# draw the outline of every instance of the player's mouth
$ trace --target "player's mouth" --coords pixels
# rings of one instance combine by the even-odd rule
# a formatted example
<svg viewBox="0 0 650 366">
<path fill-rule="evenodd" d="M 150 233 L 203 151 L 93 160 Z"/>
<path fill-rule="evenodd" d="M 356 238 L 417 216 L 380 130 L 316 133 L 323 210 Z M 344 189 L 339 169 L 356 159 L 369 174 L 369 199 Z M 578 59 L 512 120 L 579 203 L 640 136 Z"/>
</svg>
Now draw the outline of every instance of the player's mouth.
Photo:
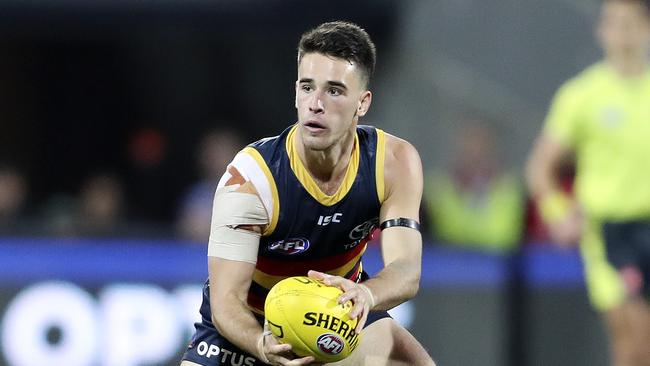
<svg viewBox="0 0 650 366">
<path fill-rule="evenodd" d="M 307 121 L 303 124 L 307 131 L 308 131 L 312 133 L 320 133 L 326 130 L 326 129 L 325 125 L 319 122 L 315 121 Z"/>
</svg>

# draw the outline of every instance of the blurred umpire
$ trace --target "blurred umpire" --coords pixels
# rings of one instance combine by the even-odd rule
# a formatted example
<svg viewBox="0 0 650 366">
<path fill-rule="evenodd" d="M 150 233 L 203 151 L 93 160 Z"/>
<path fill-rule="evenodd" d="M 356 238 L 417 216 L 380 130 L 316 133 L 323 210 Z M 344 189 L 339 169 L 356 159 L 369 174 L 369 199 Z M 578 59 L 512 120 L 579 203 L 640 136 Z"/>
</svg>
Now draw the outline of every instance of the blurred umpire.
<svg viewBox="0 0 650 366">
<path fill-rule="evenodd" d="M 562 85 L 554 98 L 543 129 L 531 154 L 527 169 L 528 184 L 556 243 L 567 245 L 579 241 L 585 269 L 587 286 L 592 304 L 601 314 L 606 323 L 611 344 L 612 364 L 619 366 L 650 365 L 650 308 L 648 302 L 650 291 L 650 68 L 647 61 L 650 48 L 650 1 L 636 0 L 603 0 L 596 35 L 605 55 L 602 59 Z M 559 167 L 573 157 L 576 164 L 575 197 L 570 197 L 560 190 L 557 175 Z"/>
</svg>

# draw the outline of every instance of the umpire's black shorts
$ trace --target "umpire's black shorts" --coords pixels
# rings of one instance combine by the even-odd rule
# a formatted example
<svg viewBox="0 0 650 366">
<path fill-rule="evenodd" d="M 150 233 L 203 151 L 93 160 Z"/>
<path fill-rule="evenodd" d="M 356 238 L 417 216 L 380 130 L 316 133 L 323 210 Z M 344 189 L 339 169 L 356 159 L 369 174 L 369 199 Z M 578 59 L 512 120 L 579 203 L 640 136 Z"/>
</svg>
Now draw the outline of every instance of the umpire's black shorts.
<svg viewBox="0 0 650 366">
<path fill-rule="evenodd" d="M 603 231 L 606 250 L 608 260 L 617 270 L 627 266 L 632 266 L 637 268 L 642 272 L 644 281 L 643 292 L 645 296 L 650 296 L 650 221 L 631 221 L 627 222 L 606 222 L 603 226 Z"/>
</svg>

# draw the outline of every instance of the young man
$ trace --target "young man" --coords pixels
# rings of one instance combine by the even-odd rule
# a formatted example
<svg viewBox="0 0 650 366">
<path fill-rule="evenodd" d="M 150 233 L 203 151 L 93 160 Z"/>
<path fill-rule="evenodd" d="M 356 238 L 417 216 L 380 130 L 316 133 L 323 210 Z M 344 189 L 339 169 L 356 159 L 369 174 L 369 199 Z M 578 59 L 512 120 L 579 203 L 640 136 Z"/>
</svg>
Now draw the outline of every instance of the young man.
<svg viewBox="0 0 650 366">
<path fill-rule="evenodd" d="M 604 52 L 604 59 L 564 84 L 555 97 L 543 130 L 533 150 L 528 164 L 527 175 L 530 188 L 555 240 L 564 245 L 580 240 L 590 298 L 595 308 L 602 312 L 611 339 L 613 364 L 619 366 L 650 365 L 650 312 L 647 300 L 650 293 L 650 69 L 648 65 L 650 46 L 650 3 L 642 0 L 604 0 L 597 29 L 597 37 Z M 556 172 L 564 160 L 575 155 L 577 166 L 575 186 L 576 198 L 568 197 L 560 191 Z"/>
<path fill-rule="evenodd" d="M 236 155 L 219 184 L 215 195 L 211 233 L 208 252 L 209 281 L 204 288 L 204 299 L 201 308 L 202 322 L 196 324 L 197 331 L 180 365 L 307 365 L 314 361 L 312 357 L 294 358 L 290 345 L 280 344 L 262 327 L 264 299 L 270 288 L 284 277 L 308 275 L 345 290 L 339 301 L 353 300 L 354 305 L 350 316 L 360 318 L 358 329 L 364 332 L 361 342 L 351 356 L 337 364 L 344 365 L 433 365 L 433 361 L 413 336 L 389 317 L 387 310 L 413 297 L 417 293 L 421 268 L 421 239 L 417 220 L 422 191 L 422 169 L 417 151 L 405 141 L 368 126 L 358 126 L 358 121 L 369 109 L 372 97 L 368 84 L 375 65 L 375 48 L 367 33 L 356 25 L 342 22 L 324 23 L 303 35 L 299 45 L 295 103 L 299 120 L 278 136 L 253 143 Z M 372 279 L 362 271 L 361 258 L 371 234 L 378 225 L 383 229 L 381 238 L 385 267 Z"/>
</svg>

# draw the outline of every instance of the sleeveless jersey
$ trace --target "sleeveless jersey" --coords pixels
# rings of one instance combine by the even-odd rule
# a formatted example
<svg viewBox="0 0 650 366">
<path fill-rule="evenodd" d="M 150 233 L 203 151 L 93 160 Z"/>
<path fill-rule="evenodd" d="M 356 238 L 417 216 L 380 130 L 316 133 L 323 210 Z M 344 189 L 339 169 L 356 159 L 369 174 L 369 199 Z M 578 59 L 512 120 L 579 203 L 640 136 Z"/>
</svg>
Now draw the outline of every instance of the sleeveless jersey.
<svg viewBox="0 0 650 366">
<path fill-rule="evenodd" d="M 262 314 L 266 295 L 273 285 L 283 279 L 292 276 L 304 276 L 311 269 L 359 281 L 362 270 L 361 258 L 377 224 L 381 204 L 384 198 L 384 183 L 383 170 L 385 147 L 385 136 L 383 131 L 369 126 L 358 126 L 353 150 L 347 171 L 339 188 L 332 196 L 323 193 L 303 165 L 293 144 L 297 131 L 297 125 L 292 125 L 278 136 L 260 140 L 243 149 L 235 158 L 231 164 L 247 181 L 251 181 L 256 188 L 268 213 L 270 223 L 263 233 L 260 241 L 256 266 L 248 297 L 248 304 L 252 311 Z M 220 181 L 220 187 L 228 178 L 228 172 Z"/>
</svg>

